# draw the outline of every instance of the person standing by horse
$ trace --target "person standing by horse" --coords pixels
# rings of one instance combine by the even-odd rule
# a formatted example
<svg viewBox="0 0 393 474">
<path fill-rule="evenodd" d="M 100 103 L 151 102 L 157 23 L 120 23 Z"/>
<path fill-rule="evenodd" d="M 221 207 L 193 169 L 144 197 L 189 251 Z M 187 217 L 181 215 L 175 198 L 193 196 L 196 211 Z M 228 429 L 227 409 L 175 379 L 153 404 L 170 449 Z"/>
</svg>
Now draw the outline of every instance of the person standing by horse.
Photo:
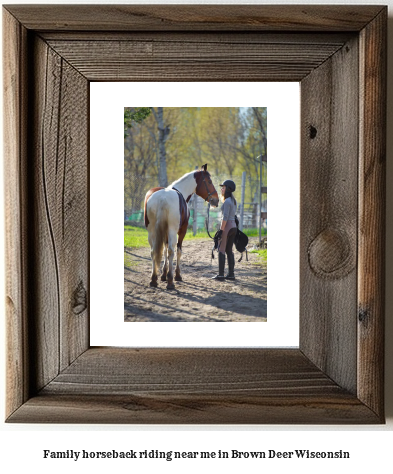
<svg viewBox="0 0 393 474">
<path fill-rule="evenodd" d="M 236 184 L 231 180 L 226 180 L 220 185 L 221 189 L 221 200 L 224 202 L 221 208 L 222 216 L 220 228 L 217 236 L 219 240 L 218 255 L 219 273 L 212 278 L 219 281 L 231 280 L 235 280 L 234 269 L 235 263 L 235 259 L 233 251 L 233 246 L 237 230 L 235 218 L 237 207 L 236 199 L 234 197 L 232 193 L 236 190 Z M 224 275 L 226 256 L 228 263 L 228 273 L 225 277 Z"/>
</svg>

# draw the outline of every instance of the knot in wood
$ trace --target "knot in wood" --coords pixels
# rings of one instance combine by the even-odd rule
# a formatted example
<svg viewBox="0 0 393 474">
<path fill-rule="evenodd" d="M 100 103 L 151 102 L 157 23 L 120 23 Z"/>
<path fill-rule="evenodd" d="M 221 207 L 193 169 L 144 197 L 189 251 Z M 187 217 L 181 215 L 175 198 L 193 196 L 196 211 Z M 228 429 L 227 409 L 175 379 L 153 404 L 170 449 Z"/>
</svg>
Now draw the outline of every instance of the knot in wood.
<svg viewBox="0 0 393 474">
<path fill-rule="evenodd" d="M 74 292 L 73 297 L 73 313 L 77 315 L 81 313 L 86 309 L 87 305 L 87 293 L 82 281 L 78 284 L 78 286 Z"/>
<path fill-rule="evenodd" d="M 351 248 L 350 240 L 344 231 L 328 228 L 319 233 L 309 246 L 308 250 L 309 264 L 314 273 L 321 277 L 333 279 L 338 279 L 350 273 L 353 269 L 355 265 L 354 253 Z"/>
<path fill-rule="evenodd" d="M 312 139 L 316 138 L 317 134 L 317 130 L 314 126 L 310 125 L 309 129 L 310 135 L 310 139 Z"/>
<path fill-rule="evenodd" d="M 358 313 L 358 319 L 361 324 L 365 327 L 367 327 L 367 324 L 370 317 L 370 311 L 366 308 L 360 307 Z"/>
</svg>

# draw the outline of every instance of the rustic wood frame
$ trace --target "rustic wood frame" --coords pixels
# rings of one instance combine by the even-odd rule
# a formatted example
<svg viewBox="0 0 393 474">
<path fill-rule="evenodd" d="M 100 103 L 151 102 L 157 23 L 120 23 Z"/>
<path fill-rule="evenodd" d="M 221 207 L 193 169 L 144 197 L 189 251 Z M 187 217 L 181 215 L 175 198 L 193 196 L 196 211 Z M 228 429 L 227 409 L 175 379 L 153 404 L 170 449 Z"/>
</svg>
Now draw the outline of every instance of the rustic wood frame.
<svg viewBox="0 0 393 474">
<path fill-rule="evenodd" d="M 6 217 L 7 264 L 7 397 L 6 416 L 8 422 L 61 423 L 383 423 L 384 253 L 386 49 L 387 8 L 378 6 L 216 6 L 170 6 L 56 5 L 26 6 L 12 5 L 3 7 L 4 41 Z M 88 304 L 89 282 L 88 236 L 89 168 L 89 80 L 266 81 L 301 81 L 301 293 L 299 349 L 135 349 L 90 347 Z"/>
</svg>

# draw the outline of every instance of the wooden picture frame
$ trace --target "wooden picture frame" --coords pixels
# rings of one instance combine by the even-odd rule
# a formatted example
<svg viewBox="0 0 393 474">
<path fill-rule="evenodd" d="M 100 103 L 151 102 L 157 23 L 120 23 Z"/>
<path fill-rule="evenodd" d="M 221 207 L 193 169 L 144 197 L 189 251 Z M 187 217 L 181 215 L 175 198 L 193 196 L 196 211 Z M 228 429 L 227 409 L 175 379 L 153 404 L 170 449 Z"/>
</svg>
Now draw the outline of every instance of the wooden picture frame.
<svg viewBox="0 0 393 474">
<path fill-rule="evenodd" d="M 193 423 L 204 424 L 250 423 L 383 424 L 385 167 L 386 41 L 387 6 L 335 6 L 111 5 L 11 5 L 3 7 L 4 57 L 4 93 L 7 272 L 7 421 L 17 423 Z M 166 349 L 89 347 L 89 81 L 164 81 L 299 81 L 301 85 L 301 221 L 300 252 L 300 343 L 298 349 Z"/>
</svg>

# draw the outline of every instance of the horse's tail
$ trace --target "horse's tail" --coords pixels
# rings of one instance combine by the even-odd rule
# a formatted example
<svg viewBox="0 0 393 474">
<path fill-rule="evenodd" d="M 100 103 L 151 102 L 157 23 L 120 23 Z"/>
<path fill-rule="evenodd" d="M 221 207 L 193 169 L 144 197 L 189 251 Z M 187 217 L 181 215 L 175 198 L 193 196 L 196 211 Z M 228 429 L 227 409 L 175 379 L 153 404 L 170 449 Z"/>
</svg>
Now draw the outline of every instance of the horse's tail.
<svg viewBox="0 0 393 474">
<path fill-rule="evenodd" d="M 159 190 L 164 189 L 163 187 L 156 187 L 151 189 L 146 193 L 145 197 L 144 206 L 144 217 L 145 227 L 147 228 L 149 224 L 149 220 L 147 214 L 147 202 L 149 198 L 150 198 L 152 194 Z"/>
</svg>

